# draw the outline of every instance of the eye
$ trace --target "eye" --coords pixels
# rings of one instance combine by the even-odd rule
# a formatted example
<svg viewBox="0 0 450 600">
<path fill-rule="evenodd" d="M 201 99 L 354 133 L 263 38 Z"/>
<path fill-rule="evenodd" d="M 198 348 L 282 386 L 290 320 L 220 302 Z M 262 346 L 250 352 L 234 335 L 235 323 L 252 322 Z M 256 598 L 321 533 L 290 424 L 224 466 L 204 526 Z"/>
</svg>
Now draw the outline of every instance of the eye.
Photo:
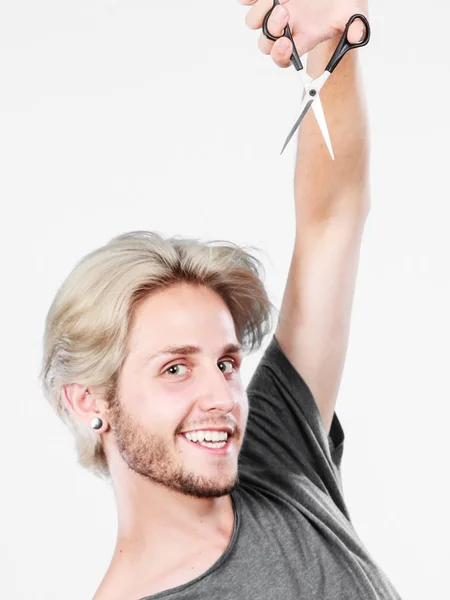
<svg viewBox="0 0 450 600">
<path fill-rule="evenodd" d="M 224 374 L 230 374 L 237 370 L 237 364 L 232 360 L 223 360 L 218 362 L 219 368 Z M 186 365 L 180 364 L 174 364 L 167 368 L 163 373 L 174 376 L 178 376 L 183 375 L 183 372 L 180 373 L 180 369 L 184 368 L 187 369 Z M 226 365 L 227 363 L 231 365 L 231 369 L 227 370 L 220 367 L 220 365 Z"/>
<path fill-rule="evenodd" d="M 227 363 L 231 365 L 231 370 L 229 370 L 227 374 L 233 373 L 236 369 L 236 363 L 232 360 L 223 360 L 218 363 L 218 365 L 223 365 Z"/>
<path fill-rule="evenodd" d="M 176 364 L 169 367 L 169 368 L 164 371 L 164 373 L 167 373 L 171 375 L 180 375 L 179 369 L 184 367 L 184 368 L 188 369 L 187 368 L 185 365 L 181 364 Z M 176 372 L 173 371 L 176 370 Z"/>
</svg>

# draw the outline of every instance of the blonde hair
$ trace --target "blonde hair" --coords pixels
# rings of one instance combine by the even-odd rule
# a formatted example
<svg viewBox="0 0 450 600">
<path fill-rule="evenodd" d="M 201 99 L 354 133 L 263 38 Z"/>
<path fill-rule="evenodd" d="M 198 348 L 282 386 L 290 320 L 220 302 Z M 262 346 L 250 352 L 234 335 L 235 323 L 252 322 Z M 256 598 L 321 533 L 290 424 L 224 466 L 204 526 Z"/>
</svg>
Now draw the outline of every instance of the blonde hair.
<svg viewBox="0 0 450 600">
<path fill-rule="evenodd" d="M 74 434 L 79 463 L 97 475 L 109 478 L 108 464 L 98 435 L 75 420 L 63 399 L 62 387 L 73 382 L 86 386 L 104 386 L 106 401 L 114 400 L 120 369 L 126 357 L 126 342 L 133 310 L 139 301 L 153 293 L 184 282 L 207 287 L 220 295 L 228 307 L 233 318 L 238 339 L 247 353 L 259 349 L 265 336 L 272 328 L 273 306 L 268 298 L 262 279 L 265 274 L 261 261 L 242 248 L 230 242 L 206 242 L 178 237 L 164 238 L 155 232 L 135 231 L 117 236 L 104 245 L 85 256 L 75 267 L 60 287 L 47 314 L 44 333 L 42 366 L 40 377 L 45 395 L 58 415 Z"/>
</svg>

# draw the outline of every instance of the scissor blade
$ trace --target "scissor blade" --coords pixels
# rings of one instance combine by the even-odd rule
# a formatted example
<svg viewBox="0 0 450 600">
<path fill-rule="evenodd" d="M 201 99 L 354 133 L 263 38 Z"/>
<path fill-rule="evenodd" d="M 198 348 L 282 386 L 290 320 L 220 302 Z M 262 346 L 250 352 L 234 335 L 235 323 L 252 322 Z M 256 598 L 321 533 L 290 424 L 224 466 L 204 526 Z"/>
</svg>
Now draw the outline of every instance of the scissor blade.
<svg viewBox="0 0 450 600">
<path fill-rule="evenodd" d="M 305 115 L 309 109 L 315 98 L 314 97 L 309 99 L 305 102 L 304 100 L 304 105 L 300 115 L 294 125 L 287 138 L 280 153 L 281 155 L 298 128 Z"/>
<path fill-rule="evenodd" d="M 324 113 L 322 104 L 319 96 L 317 95 L 314 103 L 312 107 L 313 110 L 320 129 L 332 159 L 334 161 L 334 156 L 328 129 Z"/>
</svg>

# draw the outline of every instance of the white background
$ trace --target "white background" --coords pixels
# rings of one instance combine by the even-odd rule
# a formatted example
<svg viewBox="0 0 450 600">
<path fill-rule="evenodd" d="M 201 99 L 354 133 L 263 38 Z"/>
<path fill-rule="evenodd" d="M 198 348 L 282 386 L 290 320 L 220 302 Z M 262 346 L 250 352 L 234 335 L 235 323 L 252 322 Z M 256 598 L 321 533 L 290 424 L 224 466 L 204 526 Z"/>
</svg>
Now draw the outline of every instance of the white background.
<svg viewBox="0 0 450 600">
<path fill-rule="evenodd" d="M 123 231 L 141 229 L 208 239 L 225 239 L 261 247 L 270 298 L 279 307 L 290 261 L 294 230 L 293 175 L 295 144 L 280 158 L 279 149 L 298 111 L 301 87 L 294 69 L 280 69 L 257 49 L 258 32 L 249 31 L 244 22 L 247 9 L 235 1 L 51 0 L 0 2 L 1 391 L 0 482 L 0 597 L 10 600 L 75 600 L 91 598 L 108 565 L 115 540 L 116 522 L 113 496 L 108 487 L 77 466 L 72 439 L 43 398 L 38 381 L 44 318 L 58 286 L 81 257 Z M 372 130 L 372 208 L 364 237 L 348 355 L 337 408 L 346 436 L 343 465 L 344 490 L 355 527 L 368 549 L 405 600 L 448 599 L 449 473 L 449 284 L 448 161 L 449 107 L 448 2 L 431 0 L 423 4 L 379 0 L 371 5 L 372 40 L 361 52 Z M 263 351 L 244 362 L 244 376 L 247 383 Z"/>
</svg>

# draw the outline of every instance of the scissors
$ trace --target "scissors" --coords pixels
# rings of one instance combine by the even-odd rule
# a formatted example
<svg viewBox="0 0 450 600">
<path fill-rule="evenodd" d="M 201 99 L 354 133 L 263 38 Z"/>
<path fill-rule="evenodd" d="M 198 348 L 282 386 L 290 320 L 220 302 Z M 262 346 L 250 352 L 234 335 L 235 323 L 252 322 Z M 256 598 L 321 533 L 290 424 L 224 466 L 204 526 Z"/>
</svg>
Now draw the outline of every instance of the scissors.
<svg viewBox="0 0 450 600">
<path fill-rule="evenodd" d="M 323 109 L 319 93 L 329 77 L 346 53 L 350 50 L 364 46 L 369 42 L 371 32 L 369 23 L 366 17 L 361 14 L 356 14 L 352 15 L 347 23 L 341 38 L 332 56 L 323 73 L 313 80 L 305 71 L 293 39 L 289 24 L 287 24 L 281 36 L 275 37 L 268 31 L 267 24 L 269 17 L 276 6 L 279 5 L 279 0 L 273 0 L 273 5 L 264 18 L 262 28 L 264 35 L 270 40 L 275 41 L 281 37 L 286 36 L 292 42 L 293 50 L 290 59 L 295 68 L 299 73 L 304 87 L 305 93 L 301 106 L 300 115 L 286 139 L 281 151 L 281 155 L 299 126 L 311 106 L 329 151 L 332 159 L 334 160 L 334 155 Z M 360 19 L 363 23 L 365 27 L 363 38 L 358 43 L 350 43 L 347 38 L 348 31 L 351 25 L 356 19 Z"/>
</svg>

